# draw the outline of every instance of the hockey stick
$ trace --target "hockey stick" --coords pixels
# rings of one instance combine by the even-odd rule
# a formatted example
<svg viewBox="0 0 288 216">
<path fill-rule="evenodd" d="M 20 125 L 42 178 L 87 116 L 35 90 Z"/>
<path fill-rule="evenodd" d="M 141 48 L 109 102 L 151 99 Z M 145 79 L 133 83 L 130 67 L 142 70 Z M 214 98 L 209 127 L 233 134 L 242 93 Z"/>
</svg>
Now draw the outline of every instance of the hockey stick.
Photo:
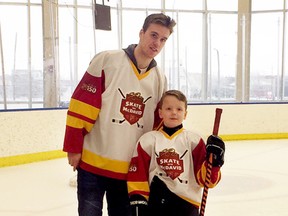
<svg viewBox="0 0 288 216">
<path fill-rule="evenodd" d="M 209 159 L 208 161 L 206 174 L 205 181 L 202 198 L 200 212 L 200 216 L 204 216 L 204 215 L 206 204 L 208 193 L 208 186 L 210 181 L 211 175 L 213 158 L 213 154 L 212 153 L 209 155 Z M 216 108 L 215 118 L 214 122 L 213 135 L 218 135 L 219 128 L 221 115 L 222 113 L 222 109 L 218 108 Z"/>
</svg>

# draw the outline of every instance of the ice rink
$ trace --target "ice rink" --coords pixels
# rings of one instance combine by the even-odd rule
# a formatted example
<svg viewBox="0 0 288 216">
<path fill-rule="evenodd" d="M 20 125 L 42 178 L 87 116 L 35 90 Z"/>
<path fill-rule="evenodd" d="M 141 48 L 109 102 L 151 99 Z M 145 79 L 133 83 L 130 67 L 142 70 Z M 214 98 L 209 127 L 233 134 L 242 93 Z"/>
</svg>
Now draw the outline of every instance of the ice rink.
<svg viewBox="0 0 288 216">
<path fill-rule="evenodd" d="M 222 180 L 215 189 L 209 189 L 205 213 L 206 216 L 288 216 L 288 189 L 287 185 L 288 179 L 288 140 L 281 139 L 277 140 L 237 141 L 226 141 L 226 146 L 225 163 L 222 169 Z M 76 188 L 69 186 L 69 179 L 76 175 L 68 164 L 66 158 L 15 166 L 0 168 L 0 216 L 77 216 L 77 211 Z M 108 215 L 105 208 L 103 216 Z"/>
</svg>

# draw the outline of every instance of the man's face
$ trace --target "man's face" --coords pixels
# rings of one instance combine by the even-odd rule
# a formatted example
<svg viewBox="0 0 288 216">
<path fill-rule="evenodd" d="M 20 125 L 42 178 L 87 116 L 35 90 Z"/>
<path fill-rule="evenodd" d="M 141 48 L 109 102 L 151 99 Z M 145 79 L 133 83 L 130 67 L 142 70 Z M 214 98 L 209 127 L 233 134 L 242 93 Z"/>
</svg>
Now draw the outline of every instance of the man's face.
<svg viewBox="0 0 288 216">
<path fill-rule="evenodd" d="M 138 46 L 140 46 L 143 54 L 148 58 L 153 58 L 161 51 L 164 46 L 166 42 L 166 41 L 170 35 L 170 31 L 167 27 L 157 24 L 152 23 L 148 28 L 145 33 L 142 29 L 140 32 L 140 40 Z"/>
</svg>

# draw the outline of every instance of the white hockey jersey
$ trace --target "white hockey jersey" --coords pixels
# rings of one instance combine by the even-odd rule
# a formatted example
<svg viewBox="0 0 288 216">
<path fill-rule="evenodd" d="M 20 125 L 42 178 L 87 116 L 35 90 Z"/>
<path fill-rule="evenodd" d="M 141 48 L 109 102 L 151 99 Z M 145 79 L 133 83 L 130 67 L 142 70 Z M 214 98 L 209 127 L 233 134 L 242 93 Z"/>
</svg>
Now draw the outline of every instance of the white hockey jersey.
<svg viewBox="0 0 288 216">
<path fill-rule="evenodd" d="M 90 172 L 108 177 L 119 179 L 126 179 L 130 161 L 138 139 L 144 133 L 152 130 L 154 122 L 154 113 L 158 103 L 163 93 L 166 89 L 166 78 L 158 69 L 156 65 L 143 74 L 139 74 L 135 65 L 123 50 L 118 51 L 105 51 L 98 54 L 94 57 L 82 79 L 73 93 L 68 112 L 64 145 L 64 151 L 77 153 L 82 152 L 82 159 L 80 167 Z"/>
<path fill-rule="evenodd" d="M 128 191 L 130 196 L 136 194 L 142 195 L 144 197 L 148 200 L 150 191 L 149 187 L 154 176 L 156 176 L 165 183 L 169 190 L 192 204 L 199 207 L 201 199 L 203 185 L 204 187 L 207 166 L 206 157 L 206 147 L 202 138 L 196 133 L 182 128 L 170 136 L 162 130 L 149 132 L 143 135 L 139 140 L 137 148 L 134 153 L 131 162 L 128 175 Z M 220 181 L 220 167 L 213 167 L 209 187 L 213 187 Z"/>
</svg>

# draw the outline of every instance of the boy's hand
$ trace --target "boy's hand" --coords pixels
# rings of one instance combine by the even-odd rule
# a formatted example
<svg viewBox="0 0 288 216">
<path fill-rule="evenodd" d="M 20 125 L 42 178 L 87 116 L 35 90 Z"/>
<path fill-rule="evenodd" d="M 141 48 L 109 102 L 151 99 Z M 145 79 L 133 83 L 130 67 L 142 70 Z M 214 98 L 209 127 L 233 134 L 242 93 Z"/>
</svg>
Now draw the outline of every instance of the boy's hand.
<svg viewBox="0 0 288 216">
<path fill-rule="evenodd" d="M 221 167 L 224 163 L 224 162 L 225 144 L 221 138 L 215 135 L 210 135 L 207 140 L 206 148 L 207 156 L 207 161 L 211 152 L 213 155 L 213 161 L 212 166 L 217 166 Z"/>
</svg>

